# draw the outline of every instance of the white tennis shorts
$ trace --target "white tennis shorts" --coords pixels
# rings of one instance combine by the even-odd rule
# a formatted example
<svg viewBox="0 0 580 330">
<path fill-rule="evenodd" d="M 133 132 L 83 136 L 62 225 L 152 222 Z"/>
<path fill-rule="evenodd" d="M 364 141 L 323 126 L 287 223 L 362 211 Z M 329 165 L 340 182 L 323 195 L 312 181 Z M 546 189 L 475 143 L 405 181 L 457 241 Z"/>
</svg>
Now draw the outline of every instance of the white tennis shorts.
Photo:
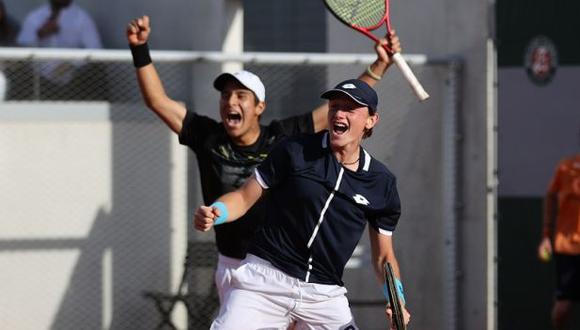
<svg viewBox="0 0 580 330">
<path fill-rule="evenodd" d="M 340 286 L 308 283 L 287 275 L 276 268 L 270 263 L 256 256 L 249 254 L 239 267 L 231 272 L 231 287 L 220 309 L 220 313 L 210 328 L 227 330 L 236 329 L 258 330 L 287 329 L 290 323 L 296 321 L 295 330 L 307 329 L 357 330 L 345 295 L 346 289 Z"/>
<path fill-rule="evenodd" d="M 225 297 L 231 289 L 232 272 L 240 266 L 242 260 L 224 256 L 222 254 L 218 254 L 218 261 L 214 279 L 217 289 L 219 297 L 220 305 L 223 305 Z"/>
</svg>

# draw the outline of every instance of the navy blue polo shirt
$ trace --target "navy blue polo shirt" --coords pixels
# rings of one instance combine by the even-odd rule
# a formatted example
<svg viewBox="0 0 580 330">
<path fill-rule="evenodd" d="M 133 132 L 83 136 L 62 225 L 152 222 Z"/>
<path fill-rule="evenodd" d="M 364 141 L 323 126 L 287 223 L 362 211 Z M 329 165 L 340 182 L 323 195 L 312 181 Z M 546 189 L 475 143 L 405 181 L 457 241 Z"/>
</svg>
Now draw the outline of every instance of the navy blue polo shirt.
<svg viewBox="0 0 580 330">
<path fill-rule="evenodd" d="M 287 274 L 305 281 L 315 283 L 343 285 L 342 276 L 345 265 L 351 256 L 364 231 L 367 222 L 382 234 L 390 235 L 396 226 L 400 215 L 400 202 L 396 186 L 396 178 L 386 167 L 361 147 L 359 166 L 356 172 L 344 168 L 335 158 L 328 143 L 328 132 L 292 137 L 275 147 L 269 156 L 256 169 L 256 179 L 267 191 L 268 199 L 265 224 L 258 232 L 249 252 L 271 262 L 276 267 Z"/>
</svg>

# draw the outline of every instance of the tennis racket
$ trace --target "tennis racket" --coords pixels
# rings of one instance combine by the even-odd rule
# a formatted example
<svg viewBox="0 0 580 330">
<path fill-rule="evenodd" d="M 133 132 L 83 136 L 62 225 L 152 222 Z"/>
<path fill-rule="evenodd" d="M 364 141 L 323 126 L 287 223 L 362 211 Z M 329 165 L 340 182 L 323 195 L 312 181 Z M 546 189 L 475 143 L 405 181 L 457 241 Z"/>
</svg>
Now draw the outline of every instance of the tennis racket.
<svg viewBox="0 0 580 330">
<path fill-rule="evenodd" d="M 390 303 L 392 314 L 392 321 L 395 325 L 395 329 L 400 330 L 404 330 L 406 329 L 403 318 L 403 314 L 401 305 L 398 296 L 395 285 L 395 279 L 392 268 L 391 264 L 387 262 L 384 266 L 385 270 L 384 272 L 386 287 L 387 285 L 387 292 Z"/>
<path fill-rule="evenodd" d="M 376 42 L 380 42 L 378 38 L 369 31 L 378 29 L 384 23 L 386 23 L 387 33 L 391 34 L 391 29 L 389 13 L 389 0 L 324 0 L 325 5 L 334 16 L 346 25 L 362 33 Z M 407 63 L 399 53 L 393 53 L 392 50 L 385 46 L 385 49 L 391 54 L 393 60 L 397 65 L 419 99 L 423 101 L 430 97 L 424 89 L 411 70 Z"/>
</svg>

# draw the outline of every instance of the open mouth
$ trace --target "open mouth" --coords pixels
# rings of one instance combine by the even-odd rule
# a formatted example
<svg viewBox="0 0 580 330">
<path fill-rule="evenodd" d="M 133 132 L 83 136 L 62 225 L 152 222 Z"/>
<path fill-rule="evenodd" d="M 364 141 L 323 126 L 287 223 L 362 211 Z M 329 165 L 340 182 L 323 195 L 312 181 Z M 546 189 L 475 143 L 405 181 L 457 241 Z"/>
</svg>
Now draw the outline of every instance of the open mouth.
<svg viewBox="0 0 580 330">
<path fill-rule="evenodd" d="M 344 133 L 348 130 L 348 126 L 346 124 L 342 123 L 334 123 L 333 126 L 333 131 L 335 134 L 339 134 L 339 135 Z"/>
<path fill-rule="evenodd" d="M 226 117 L 226 121 L 231 125 L 236 125 L 240 123 L 241 123 L 242 117 L 240 113 L 234 112 L 229 112 Z"/>
</svg>

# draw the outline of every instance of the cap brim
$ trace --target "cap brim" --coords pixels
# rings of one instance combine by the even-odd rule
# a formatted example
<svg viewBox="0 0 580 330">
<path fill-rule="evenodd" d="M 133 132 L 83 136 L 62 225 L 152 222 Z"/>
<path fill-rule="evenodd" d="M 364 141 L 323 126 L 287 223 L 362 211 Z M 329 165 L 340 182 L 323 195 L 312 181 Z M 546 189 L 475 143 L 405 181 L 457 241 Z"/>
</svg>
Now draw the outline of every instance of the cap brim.
<svg viewBox="0 0 580 330">
<path fill-rule="evenodd" d="M 339 89 L 332 89 L 325 92 L 321 95 L 321 98 L 328 99 L 329 99 L 334 95 L 338 93 L 348 96 L 351 99 L 357 103 L 364 106 L 370 107 L 369 105 L 356 99 L 353 95 L 343 90 Z"/>
</svg>

